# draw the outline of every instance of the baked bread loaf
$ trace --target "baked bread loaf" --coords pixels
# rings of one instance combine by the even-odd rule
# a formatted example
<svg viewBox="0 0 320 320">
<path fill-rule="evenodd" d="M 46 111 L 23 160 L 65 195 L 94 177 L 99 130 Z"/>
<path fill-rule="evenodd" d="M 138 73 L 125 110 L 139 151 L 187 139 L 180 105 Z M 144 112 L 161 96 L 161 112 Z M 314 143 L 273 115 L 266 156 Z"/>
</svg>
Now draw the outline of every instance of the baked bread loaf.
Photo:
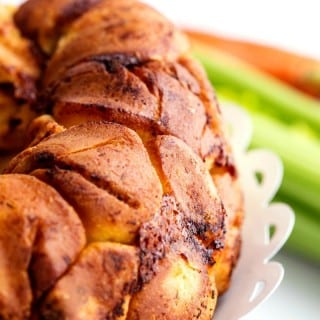
<svg viewBox="0 0 320 320">
<path fill-rule="evenodd" d="M 14 262 L 16 269 L 25 279 L 24 296 L 19 296 L 13 287 L 8 297 L 5 290 L 0 293 L 0 317 L 10 319 L 212 319 L 218 295 L 228 288 L 232 271 L 239 255 L 243 214 L 242 194 L 238 182 L 236 169 L 225 133 L 217 100 L 201 66 L 189 56 L 187 38 L 162 16 L 147 5 L 133 0 L 53 0 L 29 0 L 15 13 L 15 20 L 22 32 L 46 56 L 46 67 L 41 78 L 37 110 L 51 114 L 54 119 L 44 116 L 35 120 L 29 130 L 33 143 L 11 161 L 0 181 L 9 190 L 15 185 L 22 190 L 27 182 L 29 197 L 41 202 L 41 209 L 58 219 L 61 214 L 59 207 L 69 215 L 78 217 L 79 232 L 85 234 L 84 239 L 63 249 L 69 250 L 63 266 L 58 251 L 46 259 L 46 237 L 41 228 L 43 221 L 31 230 L 41 238 L 40 259 L 37 254 L 38 242 L 28 242 L 29 261 L 45 260 L 51 270 L 61 270 L 43 274 L 42 267 L 31 268 L 25 261 Z M 13 209 L 23 230 L 28 233 L 30 226 L 23 223 L 35 206 L 19 191 L 12 201 L 20 204 Z M 67 231 L 49 218 L 47 222 L 66 235 L 52 235 L 58 242 L 69 235 Z M 11 203 L 10 192 L 1 192 L 1 206 Z M 10 275 L 10 253 L 2 268 L 4 273 Z M 0 220 L 9 227 L 11 215 L 0 213 Z M 1 243 L 10 241 L 11 251 L 17 245 L 4 233 Z M 36 219 L 44 219 L 39 213 Z M 10 288 L 10 280 L 4 284 Z"/>
<path fill-rule="evenodd" d="M 208 270 L 213 265 L 212 253 L 221 246 L 224 238 L 225 210 L 210 176 L 203 163 L 186 144 L 171 135 L 156 135 L 145 145 L 137 133 L 122 125 L 108 122 L 87 122 L 50 136 L 34 146 L 25 150 L 12 160 L 7 169 L 7 173 L 22 173 L 34 176 L 53 187 L 77 212 L 86 234 L 85 249 L 94 246 L 93 262 L 77 257 L 67 259 L 69 269 L 56 283 L 52 280 L 52 287 L 42 299 L 34 314 L 51 320 L 59 315 L 62 319 L 92 319 L 180 319 L 209 319 L 213 312 L 217 296 L 214 278 L 209 276 Z M 102 258 L 96 246 L 103 247 L 106 242 L 110 248 L 124 245 L 132 254 L 131 259 L 114 258 L 104 251 Z M 113 269 L 123 270 L 124 275 L 111 274 L 102 263 L 103 259 L 115 260 Z M 31 289 L 41 292 L 34 295 L 35 302 L 47 288 L 35 288 L 31 281 Z M 50 204 L 55 202 L 50 197 L 46 199 Z M 103 266 L 108 273 L 103 275 Z M 114 280 L 119 286 L 111 285 Z"/>
</svg>

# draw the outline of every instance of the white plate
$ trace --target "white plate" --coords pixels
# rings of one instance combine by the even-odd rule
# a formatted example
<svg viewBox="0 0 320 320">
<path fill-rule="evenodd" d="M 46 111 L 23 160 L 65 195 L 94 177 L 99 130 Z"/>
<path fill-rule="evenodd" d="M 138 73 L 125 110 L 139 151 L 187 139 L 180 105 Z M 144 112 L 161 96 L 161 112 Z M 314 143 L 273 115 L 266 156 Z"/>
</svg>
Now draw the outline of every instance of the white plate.
<svg viewBox="0 0 320 320">
<path fill-rule="evenodd" d="M 252 311 L 273 293 L 282 281 L 284 273 L 282 265 L 276 262 L 270 262 L 271 258 L 280 250 L 292 231 L 294 223 L 294 215 L 290 207 L 280 203 L 269 205 L 269 204 L 279 187 L 282 179 L 283 169 L 282 164 L 278 157 L 269 151 L 265 150 L 257 150 L 245 152 L 250 140 L 252 129 L 250 119 L 246 112 L 240 108 L 233 105 L 223 105 L 222 108 L 224 116 L 230 130 L 231 140 L 240 172 L 240 177 L 245 197 L 245 220 L 243 228 L 243 243 L 239 262 L 234 272 L 230 289 L 220 300 L 214 320 L 235 320 L 240 319 Z M 257 172 L 262 178 L 260 183 L 256 177 Z M 274 231 L 270 237 L 270 229 Z"/>
</svg>

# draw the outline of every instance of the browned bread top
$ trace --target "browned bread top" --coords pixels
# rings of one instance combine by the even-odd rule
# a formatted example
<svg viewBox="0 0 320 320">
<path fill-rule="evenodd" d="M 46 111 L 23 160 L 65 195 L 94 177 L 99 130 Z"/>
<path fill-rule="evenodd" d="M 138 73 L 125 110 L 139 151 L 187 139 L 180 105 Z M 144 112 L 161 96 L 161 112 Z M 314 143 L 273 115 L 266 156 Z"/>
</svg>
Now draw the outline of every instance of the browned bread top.
<svg viewBox="0 0 320 320">
<path fill-rule="evenodd" d="M 161 133 L 174 135 L 189 144 L 195 152 L 204 159 L 211 158 L 219 166 L 233 166 L 230 150 L 221 131 L 219 110 L 214 102 L 212 89 L 208 89 L 192 75 L 198 71 L 190 62 L 189 57 L 182 60 L 173 63 L 163 62 L 150 62 L 140 66 L 126 67 L 117 62 L 111 62 L 106 65 L 98 62 L 89 62 L 80 64 L 69 70 L 51 92 L 48 103 L 56 120 L 67 127 L 88 120 L 105 120 L 124 124 L 140 132 L 155 134 Z"/>
<path fill-rule="evenodd" d="M 36 145 L 25 150 L 12 160 L 5 172 L 30 174 L 54 187 L 59 193 L 77 212 L 86 233 L 87 251 L 90 257 L 82 256 L 57 283 L 48 294 L 42 296 L 40 310 L 45 314 L 60 314 L 75 320 L 80 309 L 72 301 L 67 304 L 64 297 L 74 292 L 71 282 L 85 272 L 88 281 L 93 279 L 92 287 L 87 286 L 83 295 L 79 293 L 79 298 L 84 300 L 84 306 L 98 294 L 94 287 L 101 270 L 89 276 L 86 259 L 101 259 L 91 251 L 90 242 L 107 243 L 111 241 L 133 246 L 140 257 L 132 271 L 127 270 L 125 274 L 129 274 L 138 281 L 135 293 L 131 292 L 132 303 L 124 305 L 130 291 L 115 292 L 128 319 L 149 319 L 152 314 L 160 319 L 186 319 L 192 311 L 192 320 L 199 314 L 199 319 L 208 319 L 213 312 L 217 296 L 214 279 L 208 272 L 213 263 L 212 254 L 221 248 L 224 238 L 225 211 L 212 180 L 204 164 L 184 142 L 172 136 L 160 135 L 154 137 L 145 145 L 135 132 L 122 125 L 104 122 L 89 122 L 49 136 Z M 100 311 L 107 316 L 111 306 L 94 303 L 90 311 L 84 308 L 86 316 L 92 315 L 94 319 L 102 319 L 97 316 Z M 143 307 L 151 298 L 157 307 L 148 314 Z M 132 275 L 135 267 L 139 272 L 139 276 Z M 38 296 L 34 295 L 34 303 L 38 304 Z M 106 290 L 112 290 L 106 282 Z M 125 275 L 118 281 L 125 281 Z M 20 209 L 19 214 L 26 215 Z M 115 251 L 119 244 L 114 244 Z M 30 193 L 35 192 L 30 187 Z M 177 273 L 182 275 L 176 278 Z"/>
<path fill-rule="evenodd" d="M 144 4 L 135 1 L 127 0 L 109 1 L 102 2 L 83 15 L 72 23 L 66 32 L 60 39 L 57 48 L 52 57 L 49 63 L 44 80 L 44 85 L 47 86 L 57 82 L 67 69 L 83 61 L 93 60 L 102 61 L 117 61 L 124 65 L 134 65 L 145 62 L 155 60 L 163 60 L 173 61 L 188 50 L 188 44 L 184 35 L 178 30 L 170 22 L 157 12 Z"/>
<path fill-rule="evenodd" d="M 61 277 L 75 260 L 85 244 L 85 233 L 80 220 L 71 206 L 67 204 L 55 190 L 31 176 L 17 175 L 0 175 L 0 244 L 1 252 L 0 267 L 1 273 L 0 284 L 0 314 L 3 319 L 26 319 L 30 314 L 31 305 L 34 300 L 33 296 L 39 298 Z"/>
<path fill-rule="evenodd" d="M 58 79 L 61 69 L 70 67 L 93 56 L 97 59 L 110 60 L 118 60 L 125 64 L 129 64 L 151 60 L 157 60 L 165 57 L 169 60 L 173 60 L 187 50 L 187 42 L 184 35 L 171 23 L 160 14 L 148 6 L 133 0 L 91 0 L 87 1 L 79 0 L 56 0 L 48 2 L 41 0 L 33 0 L 24 4 L 15 16 L 15 21 L 25 35 L 29 37 L 48 54 L 55 52 L 54 57 L 49 66 L 49 74 L 46 81 L 50 82 L 54 79 Z M 72 55 L 71 52 L 78 52 Z"/>
<path fill-rule="evenodd" d="M 93 6 L 102 0 L 51 0 L 49 1 L 37 0 L 23 2 L 15 16 L 15 21 L 24 36 L 33 40 L 41 50 L 43 50 L 46 54 L 50 54 L 54 49 L 59 38 L 65 27 L 88 10 Z"/>
</svg>

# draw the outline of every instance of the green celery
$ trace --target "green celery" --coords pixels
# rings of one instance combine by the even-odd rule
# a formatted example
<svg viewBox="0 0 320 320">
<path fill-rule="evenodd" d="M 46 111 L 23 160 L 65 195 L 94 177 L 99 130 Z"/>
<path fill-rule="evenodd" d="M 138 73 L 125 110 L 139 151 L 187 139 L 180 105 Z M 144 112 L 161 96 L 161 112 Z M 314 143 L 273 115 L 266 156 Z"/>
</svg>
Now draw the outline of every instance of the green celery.
<svg viewBox="0 0 320 320">
<path fill-rule="evenodd" d="M 320 224 L 313 221 L 309 216 L 305 215 L 305 211 L 298 207 L 293 205 L 296 215 L 296 220 L 294 229 L 291 235 L 286 244 L 286 248 L 303 256 L 315 262 L 320 263 L 320 245 L 319 247 L 320 239 Z"/>
<path fill-rule="evenodd" d="M 317 139 L 313 139 L 305 136 L 285 125 L 275 119 L 259 113 L 251 113 L 254 129 L 252 140 L 252 148 L 263 147 L 270 149 L 280 156 L 284 165 L 284 179 L 280 190 L 291 197 L 303 203 L 307 203 L 313 210 L 314 217 L 320 220 L 320 143 Z"/>
<path fill-rule="evenodd" d="M 289 124 L 301 124 L 310 127 L 317 136 L 320 137 L 320 102 L 294 90 L 277 80 L 230 56 L 215 49 L 207 50 L 199 48 L 194 51 L 195 56 L 200 60 L 204 66 L 213 85 L 217 88 L 220 86 L 227 86 L 236 94 L 247 94 L 246 99 L 252 99 L 249 106 L 252 110 L 264 112 L 274 116 Z"/>
<path fill-rule="evenodd" d="M 295 223 L 293 231 L 285 245 L 285 249 L 289 250 L 294 253 L 298 253 L 298 254 L 311 260 L 315 262 L 320 263 L 320 245 L 319 247 L 320 239 L 320 221 L 315 221 L 312 217 L 308 211 L 310 208 L 300 204 L 292 199 L 285 196 L 284 197 L 281 193 L 277 195 L 276 200 L 282 202 L 289 203 L 293 209 L 295 213 Z"/>
</svg>

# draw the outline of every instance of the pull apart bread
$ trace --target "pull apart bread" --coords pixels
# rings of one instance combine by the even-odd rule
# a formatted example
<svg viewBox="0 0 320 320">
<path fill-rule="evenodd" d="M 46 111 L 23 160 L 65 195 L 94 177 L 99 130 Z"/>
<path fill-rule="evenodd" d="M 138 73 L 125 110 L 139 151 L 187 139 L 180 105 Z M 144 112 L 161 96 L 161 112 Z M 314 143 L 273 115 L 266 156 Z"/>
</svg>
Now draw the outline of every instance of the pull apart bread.
<svg viewBox="0 0 320 320">
<path fill-rule="evenodd" d="M 41 54 L 44 60 L 35 107 L 37 112 L 51 114 L 35 118 L 28 129 L 30 146 L 13 158 L 0 178 L 0 319 L 11 319 L 146 319 L 199 319 L 208 320 L 213 317 L 218 296 L 227 290 L 240 250 L 243 203 L 231 150 L 226 137 L 217 100 L 202 68 L 188 53 L 188 43 L 184 35 L 162 16 L 147 5 L 131 0 L 30 0 L 19 8 L 13 17 L 21 32 Z"/>
</svg>

